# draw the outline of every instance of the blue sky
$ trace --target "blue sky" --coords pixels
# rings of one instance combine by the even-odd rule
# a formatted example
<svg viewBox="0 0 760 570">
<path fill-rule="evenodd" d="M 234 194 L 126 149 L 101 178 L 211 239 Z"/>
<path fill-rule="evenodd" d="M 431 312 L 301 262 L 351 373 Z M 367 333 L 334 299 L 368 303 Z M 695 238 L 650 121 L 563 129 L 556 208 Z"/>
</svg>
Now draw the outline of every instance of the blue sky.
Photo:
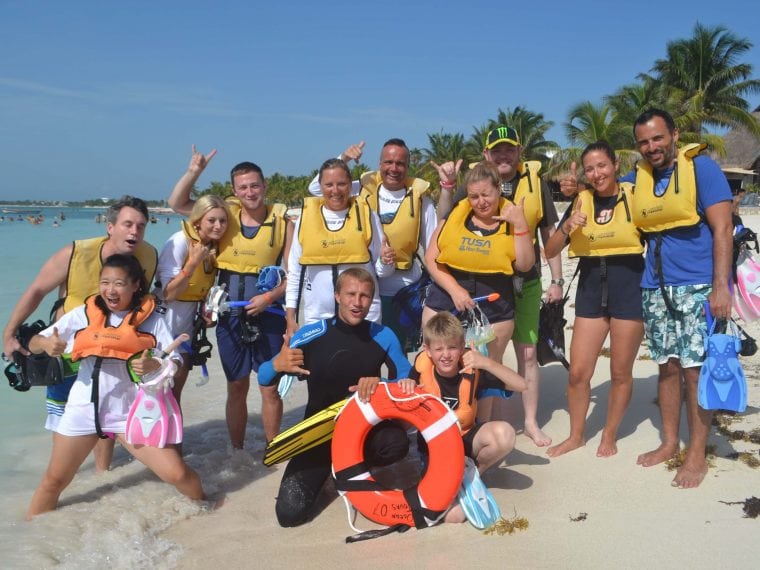
<svg viewBox="0 0 760 570">
<path fill-rule="evenodd" d="M 382 142 L 391 137 L 403 137 L 409 146 L 426 147 L 428 132 L 463 132 L 466 136 L 500 109 L 522 105 L 556 123 L 549 137 L 565 145 L 563 123 L 571 106 L 588 99 L 596 103 L 665 56 L 666 41 L 690 36 L 695 22 L 724 26 L 755 44 L 744 60 L 753 64 L 755 77 L 760 76 L 760 8 L 756 0 L 624 3 L 607 0 L 448 3 L 387 0 L 382 2 L 306 1 L 273 2 L 83 1 L 33 2 L 0 0 L 0 199 L 75 199 L 131 193 L 149 199 L 165 198 L 187 164 L 193 142 L 202 150 L 220 150 L 198 184 L 225 179 L 231 166 L 246 159 L 259 163 L 266 173 L 305 174 L 355 141 L 366 140 L 365 162 L 375 167 Z M 751 97 L 752 106 L 760 105 L 760 96 Z"/>
</svg>

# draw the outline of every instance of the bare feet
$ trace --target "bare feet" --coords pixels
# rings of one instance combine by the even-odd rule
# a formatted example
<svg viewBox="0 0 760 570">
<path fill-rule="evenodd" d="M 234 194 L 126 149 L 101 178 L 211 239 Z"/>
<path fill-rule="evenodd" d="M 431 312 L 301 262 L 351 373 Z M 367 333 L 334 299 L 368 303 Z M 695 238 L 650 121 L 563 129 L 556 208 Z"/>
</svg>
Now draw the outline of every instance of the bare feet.
<svg viewBox="0 0 760 570">
<path fill-rule="evenodd" d="M 533 441 L 536 446 L 540 447 L 544 447 L 550 445 L 553 440 L 548 436 L 536 425 L 530 425 L 526 424 L 524 428 L 524 433 Z"/>
<path fill-rule="evenodd" d="M 585 446 L 585 440 L 569 437 L 559 444 L 548 448 L 546 454 L 550 457 L 557 457 L 581 447 Z"/>
<path fill-rule="evenodd" d="M 707 473 L 708 469 L 707 461 L 703 454 L 696 454 L 698 457 L 691 458 L 687 451 L 687 456 L 684 461 L 683 465 L 679 468 L 675 477 L 671 483 L 672 486 L 682 489 L 686 489 L 695 488 L 699 486 Z"/>
<path fill-rule="evenodd" d="M 463 510 L 457 500 L 455 505 L 451 507 L 444 517 L 444 523 L 462 523 L 467 520 Z"/>
<path fill-rule="evenodd" d="M 615 455 L 618 451 L 615 436 L 608 436 L 603 431 L 601 441 L 596 453 L 596 457 L 609 457 Z"/>
<path fill-rule="evenodd" d="M 670 444 L 662 443 L 659 447 L 652 451 L 639 455 L 637 460 L 637 464 L 646 467 L 654 466 L 667 460 L 674 456 L 678 452 L 679 448 L 678 444 Z"/>
</svg>

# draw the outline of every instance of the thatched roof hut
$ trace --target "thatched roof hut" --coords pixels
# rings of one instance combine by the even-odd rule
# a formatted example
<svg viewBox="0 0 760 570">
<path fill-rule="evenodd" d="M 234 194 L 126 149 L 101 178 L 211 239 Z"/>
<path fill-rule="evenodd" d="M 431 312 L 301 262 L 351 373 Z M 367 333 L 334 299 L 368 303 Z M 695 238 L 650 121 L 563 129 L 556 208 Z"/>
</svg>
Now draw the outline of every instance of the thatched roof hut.
<svg viewBox="0 0 760 570">
<path fill-rule="evenodd" d="M 740 127 L 731 130 L 723 137 L 725 144 L 726 158 L 715 157 L 733 188 L 745 187 L 747 183 L 760 183 L 760 140 L 744 128 Z M 753 115 L 760 121 L 760 106 L 753 111 Z"/>
</svg>

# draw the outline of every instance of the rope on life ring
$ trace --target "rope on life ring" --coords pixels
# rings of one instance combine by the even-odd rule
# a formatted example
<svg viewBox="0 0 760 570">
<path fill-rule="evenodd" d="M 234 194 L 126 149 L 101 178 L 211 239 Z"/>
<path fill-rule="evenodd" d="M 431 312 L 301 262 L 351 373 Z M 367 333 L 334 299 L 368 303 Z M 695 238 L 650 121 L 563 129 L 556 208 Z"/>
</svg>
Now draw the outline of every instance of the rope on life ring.
<svg viewBox="0 0 760 570">
<path fill-rule="evenodd" d="M 456 496 L 464 475 L 464 449 L 456 416 L 439 398 L 420 392 L 406 396 L 395 383 L 381 383 L 368 403 L 361 403 L 356 395 L 350 399 L 337 418 L 332 443 L 333 474 L 336 481 L 336 489 L 365 517 L 377 523 L 388 525 L 405 525 L 423 528 L 434 525 L 441 519 Z M 386 419 L 396 419 L 408 422 L 418 429 L 428 445 L 429 463 L 425 475 L 415 486 L 402 490 L 385 488 L 374 480 L 364 460 L 364 444 L 371 427 Z"/>
</svg>

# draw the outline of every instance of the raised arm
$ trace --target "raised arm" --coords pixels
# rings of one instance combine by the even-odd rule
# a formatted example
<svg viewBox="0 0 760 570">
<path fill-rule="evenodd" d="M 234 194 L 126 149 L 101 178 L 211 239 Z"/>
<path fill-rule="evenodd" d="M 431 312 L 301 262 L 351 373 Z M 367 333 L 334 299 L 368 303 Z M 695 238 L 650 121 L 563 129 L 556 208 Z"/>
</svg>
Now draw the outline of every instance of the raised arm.
<svg viewBox="0 0 760 570">
<path fill-rule="evenodd" d="M 364 140 L 359 142 L 359 143 L 351 145 L 337 157 L 347 164 L 352 160 L 353 160 L 358 164 L 361 158 L 365 144 Z M 319 181 L 319 175 L 317 174 L 309 185 L 308 190 L 311 195 L 321 197 L 322 195 L 321 187 Z M 352 181 L 352 188 L 350 194 L 352 196 L 358 195 L 361 189 L 361 185 L 360 181 Z"/>
<path fill-rule="evenodd" d="M 47 294 L 65 283 L 74 246 L 70 244 L 57 252 L 47 260 L 36 277 L 19 300 L 13 310 L 3 332 L 3 351 L 9 358 L 14 350 L 25 354 L 29 353 L 20 346 L 14 335 L 19 327 L 37 308 Z"/>
<path fill-rule="evenodd" d="M 191 190 L 203 171 L 217 153 L 216 148 L 207 155 L 197 151 L 195 145 L 192 145 L 192 153 L 190 163 L 187 170 L 176 183 L 168 199 L 169 206 L 177 213 L 188 216 L 192 209 L 194 202 L 190 197 Z"/>
</svg>

